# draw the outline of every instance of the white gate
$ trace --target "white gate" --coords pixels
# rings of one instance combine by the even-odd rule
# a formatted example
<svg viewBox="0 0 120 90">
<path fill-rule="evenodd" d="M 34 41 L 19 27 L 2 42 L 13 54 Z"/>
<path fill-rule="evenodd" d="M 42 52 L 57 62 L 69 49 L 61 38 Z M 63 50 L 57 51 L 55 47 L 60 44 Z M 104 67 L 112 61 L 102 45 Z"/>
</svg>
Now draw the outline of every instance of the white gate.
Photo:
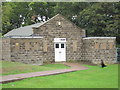
<svg viewBox="0 0 120 90">
<path fill-rule="evenodd" d="M 54 38 L 54 42 L 55 56 L 55 62 L 66 61 L 66 38 Z"/>
</svg>

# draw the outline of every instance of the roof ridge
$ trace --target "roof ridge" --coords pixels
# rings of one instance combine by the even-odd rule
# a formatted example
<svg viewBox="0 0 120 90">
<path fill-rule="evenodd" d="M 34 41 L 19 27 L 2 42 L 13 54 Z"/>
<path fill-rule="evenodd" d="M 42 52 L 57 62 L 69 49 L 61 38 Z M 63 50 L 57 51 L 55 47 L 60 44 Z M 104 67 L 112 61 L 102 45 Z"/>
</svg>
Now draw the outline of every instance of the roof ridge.
<svg viewBox="0 0 120 90">
<path fill-rule="evenodd" d="M 62 15 L 58 13 L 58 14 L 54 16 L 48 20 L 44 22 L 39 26 L 37 27 L 32 27 L 34 28 L 38 28 L 43 25 L 50 21 L 59 15 Z"/>
</svg>

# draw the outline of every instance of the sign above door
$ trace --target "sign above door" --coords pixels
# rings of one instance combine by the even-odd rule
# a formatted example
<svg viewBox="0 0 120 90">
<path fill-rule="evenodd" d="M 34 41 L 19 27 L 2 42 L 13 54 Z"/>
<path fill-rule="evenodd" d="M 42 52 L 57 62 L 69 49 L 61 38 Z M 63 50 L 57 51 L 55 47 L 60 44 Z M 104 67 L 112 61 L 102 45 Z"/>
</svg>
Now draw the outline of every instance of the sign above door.
<svg viewBox="0 0 120 90">
<path fill-rule="evenodd" d="M 62 42 L 60 43 L 65 42 L 66 42 L 66 38 L 54 38 L 54 42 Z"/>
</svg>

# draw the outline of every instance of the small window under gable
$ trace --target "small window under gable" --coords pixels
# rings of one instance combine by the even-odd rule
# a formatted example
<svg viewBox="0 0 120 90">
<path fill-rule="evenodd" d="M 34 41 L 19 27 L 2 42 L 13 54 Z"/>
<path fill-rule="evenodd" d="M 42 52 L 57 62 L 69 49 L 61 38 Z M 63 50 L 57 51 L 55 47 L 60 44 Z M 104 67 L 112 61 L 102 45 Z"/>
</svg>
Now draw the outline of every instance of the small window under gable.
<svg viewBox="0 0 120 90">
<path fill-rule="evenodd" d="M 56 26 L 62 26 L 62 22 L 61 21 L 57 21 L 56 24 Z"/>
</svg>

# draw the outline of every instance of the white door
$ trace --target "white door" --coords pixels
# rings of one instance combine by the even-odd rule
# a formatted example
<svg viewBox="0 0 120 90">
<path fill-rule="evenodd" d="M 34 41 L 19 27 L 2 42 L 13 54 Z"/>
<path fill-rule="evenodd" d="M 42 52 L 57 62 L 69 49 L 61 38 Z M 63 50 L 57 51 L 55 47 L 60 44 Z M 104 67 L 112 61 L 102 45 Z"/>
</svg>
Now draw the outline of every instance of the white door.
<svg viewBox="0 0 120 90">
<path fill-rule="evenodd" d="M 56 44 L 55 42 L 55 62 L 66 61 L 66 43 L 61 42 L 57 42 Z"/>
</svg>

